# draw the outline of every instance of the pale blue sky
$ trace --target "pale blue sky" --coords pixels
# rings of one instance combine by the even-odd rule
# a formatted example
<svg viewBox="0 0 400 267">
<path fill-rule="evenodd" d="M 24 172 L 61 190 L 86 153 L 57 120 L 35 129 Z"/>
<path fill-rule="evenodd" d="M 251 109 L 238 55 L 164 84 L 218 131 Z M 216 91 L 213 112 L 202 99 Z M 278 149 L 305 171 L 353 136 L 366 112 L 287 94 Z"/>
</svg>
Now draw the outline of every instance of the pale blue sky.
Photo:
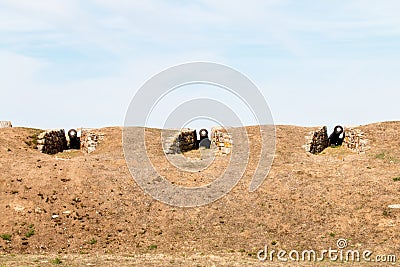
<svg viewBox="0 0 400 267">
<path fill-rule="evenodd" d="M 138 88 L 149 78 L 168 67 L 190 61 L 210 61 L 228 65 L 247 75 L 260 89 L 268 101 L 276 123 L 308 126 L 341 124 L 352 125 L 400 119 L 400 2 L 395 0 L 297 1 L 280 0 L 262 1 L 162 1 L 94 0 L 88 1 L 62 0 L 0 0 L 0 79 L 1 89 L 0 120 L 12 120 L 14 125 L 46 128 L 95 127 L 122 125 L 129 102 Z"/>
</svg>

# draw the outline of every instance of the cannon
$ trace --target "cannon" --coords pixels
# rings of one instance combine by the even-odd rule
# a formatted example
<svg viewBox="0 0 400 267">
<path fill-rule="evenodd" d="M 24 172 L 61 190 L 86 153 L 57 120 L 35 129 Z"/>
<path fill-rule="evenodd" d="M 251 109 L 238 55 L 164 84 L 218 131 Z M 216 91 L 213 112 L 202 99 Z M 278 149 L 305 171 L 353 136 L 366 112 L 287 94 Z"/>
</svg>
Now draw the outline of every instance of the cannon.
<svg viewBox="0 0 400 267">
<path fill-rule="evenodd" d="M 344 127 L 343 129 L 343 127 L 338 125 L 339 126 L 335 126 L 334 130 L 331 135 L 330 135 L 328 139 L 329 141 L 329 146 L 341 146 L 345 137 Z"/>
<path fill-rule="evenodd" d="M 200 137 L 200 141 L 204 139 L 208 138 L 208 131 L 205 129 L 201 129 L 199 133 Z"/>
<path fill-rule="evenodd" d="M 199 133 L 200 134 L 200 138 L 198 146 L 199 148 L 202 147 L 209 149 L 211 145 L 211 142 L 209 138 L 208 137 L 208 131 L 205 129 L 201 129 Z"/>
<path fill-rule="evenodd" d="M 80 149 L 80 137 L 78 137 L 78 134 L 76 130 L 75 129 L 71 129 L 68 131 L 69 143 L 69 149 Z"/>
</svg>

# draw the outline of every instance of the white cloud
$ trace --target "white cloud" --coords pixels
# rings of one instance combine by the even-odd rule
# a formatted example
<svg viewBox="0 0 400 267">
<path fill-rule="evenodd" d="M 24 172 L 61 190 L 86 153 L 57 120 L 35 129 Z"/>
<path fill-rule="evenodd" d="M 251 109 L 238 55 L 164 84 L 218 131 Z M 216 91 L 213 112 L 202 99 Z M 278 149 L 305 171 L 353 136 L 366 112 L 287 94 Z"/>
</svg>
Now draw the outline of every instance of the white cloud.
<svg viewBox="0 0 400 267">
<path fill-rule="evenodd" d="M 74 21 L 72 20 L 77 18 L 79 9 L 77 7 L 75 1 L 56 1 L 46 0 L 30 1 L 17 0 L 13 1 L 2 2 L 0 12 L 3 21 L 2 29 L 5 30 L 9 29 L 18 32 L 39 31 L 58 29 L 59 26 L 67 22 Z M 18 29 L 14 27 L 18 25 Z"/>
</svg>

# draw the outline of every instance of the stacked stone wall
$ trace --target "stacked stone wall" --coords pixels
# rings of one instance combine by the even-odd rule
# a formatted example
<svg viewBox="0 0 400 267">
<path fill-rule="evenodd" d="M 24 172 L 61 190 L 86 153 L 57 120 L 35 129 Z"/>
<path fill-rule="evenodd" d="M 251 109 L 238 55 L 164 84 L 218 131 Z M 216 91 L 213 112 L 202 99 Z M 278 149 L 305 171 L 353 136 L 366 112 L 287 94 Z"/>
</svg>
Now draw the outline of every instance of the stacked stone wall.
<svg viewBox="0 0 400 267">
<path fill-rule="evenodd" d="M 63 152 L 66 148 L 67 150 L 67 141 L 64 129 L 59 129 L 57 130 L 48 130 L 43 132 L 38 135 L 37 144 L 37 149 L 43 153 L 50 154 L 55 154 L 61 152 Z"/>
<path fill-rule="evenodd" d="M 231 136 L 228 132 L 224 127 L 213 127 L 211 130 L 212 142 L 218 149 L 220 153 L 225 154 L 230 154 L 233 145 L 233 141 Z"/>
</svg>

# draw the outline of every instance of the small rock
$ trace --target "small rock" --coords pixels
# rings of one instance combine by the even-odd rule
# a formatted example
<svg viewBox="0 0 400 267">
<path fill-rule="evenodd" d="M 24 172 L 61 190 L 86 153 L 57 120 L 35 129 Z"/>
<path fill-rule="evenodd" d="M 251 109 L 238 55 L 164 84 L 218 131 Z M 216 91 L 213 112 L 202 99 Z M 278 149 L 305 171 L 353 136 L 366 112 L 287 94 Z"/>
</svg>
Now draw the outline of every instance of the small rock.
<svg viewBox="0 0 400 267">
<path fill-rule="evenodd" d="M 42 209 L 40 207 L 36 207 L 34 211 L 36 213 L 42 213 Z"/>
<path fill-rule="evenodd" d="M 52 219 L 57 219 L 59 216 L 60 215 L 52 215 Z"/>
<path fill-rule="evenodd" d="M 22 211 L 26 208 L 22 206 L 17 204 L 18 205 L 14 205 L 14 210 L 18 212 Z"/>
</svg>

